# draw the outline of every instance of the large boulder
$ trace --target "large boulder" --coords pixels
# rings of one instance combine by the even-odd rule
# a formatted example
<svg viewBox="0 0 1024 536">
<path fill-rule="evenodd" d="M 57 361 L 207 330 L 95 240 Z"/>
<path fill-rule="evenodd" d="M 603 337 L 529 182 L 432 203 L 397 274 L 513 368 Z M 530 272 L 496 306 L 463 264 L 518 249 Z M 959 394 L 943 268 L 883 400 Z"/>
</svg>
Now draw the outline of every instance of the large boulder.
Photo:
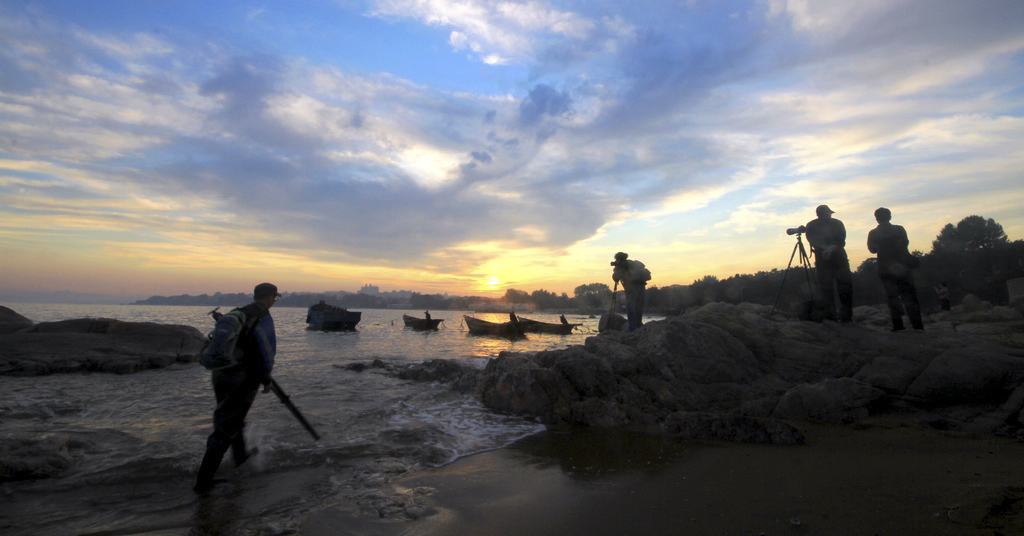
<svg viewBox="0 0 1024 536">
<path fill-rule="evenodd" d="M 9 333 L 22 330 L 30 327 L 34 324 L 31 320 L 4 306 L 0 306 L 0 334 Z"/>
<path fill-rule="evenodd" d="M 93 371 L 119 373 L 129 373 L 147 369 L 164 367 L 176 362 L 191 362 L 196 360 L 206 338 L 199 330 L 191 326 L 161 324 L 148 322 L 128 322 L 103 318 L 85 318 L 53 322 L 44 322 L 16 332 L 0 334 L 0 375 L 30 376 L 66 372 Z"/>
<path fill-rule="evenodd" d="M 457 375 L 461 386 L 477 393 L 485 405 L 495 410 L 534 417 L 545 423 L 611 427 L 660 425 L 665 432 L 688 437 L 782 441 L 778 420 L 851 423 L 877 412 L 910 409 L 942 414 L 942 426 L 972 430 L 1014 432 L 1023 426 L 1024 390 L 1018 389 L 1024 379 L 1024 351 L 961 331 L 951 323 L 930 324 L 927 331 L 891 333 L 872 324 L 797 321 L 773 315 L 769 308 L 752 304 L 732 305 L 715 303 L 660 321 L 650 322 L 634 332 L 615 331 L 588 338 L 584 345 L 533 354 L 506 352 L 491 360 L 483 371 Z M 878 308 L 860 311 L 864 318 L 880 318 Z"/>
</svg>

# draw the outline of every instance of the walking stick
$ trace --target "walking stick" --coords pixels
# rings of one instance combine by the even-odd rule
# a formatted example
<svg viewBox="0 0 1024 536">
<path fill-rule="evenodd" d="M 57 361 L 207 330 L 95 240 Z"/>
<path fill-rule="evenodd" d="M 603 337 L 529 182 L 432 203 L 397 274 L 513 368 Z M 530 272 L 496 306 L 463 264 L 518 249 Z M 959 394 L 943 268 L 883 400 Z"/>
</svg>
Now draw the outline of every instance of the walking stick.
<svg viewBox="0 0 1024 536">
<path fill-rule="evenodd" d="M 278 384 L 275 379 L 271 378 L 269 387 L 286 407 L 297 419 L 302 425 L 312 436 L 315 440 L 319 440 L 320 436 L 302 414 Z"/>
</svg>

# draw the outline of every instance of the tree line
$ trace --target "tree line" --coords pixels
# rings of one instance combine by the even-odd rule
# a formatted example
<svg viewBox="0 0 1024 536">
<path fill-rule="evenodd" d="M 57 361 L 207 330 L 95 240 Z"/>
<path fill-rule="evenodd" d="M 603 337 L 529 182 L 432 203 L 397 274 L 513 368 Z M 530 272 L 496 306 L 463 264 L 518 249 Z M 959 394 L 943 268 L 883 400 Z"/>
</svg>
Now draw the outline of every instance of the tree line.
<svg viewBox="0 0 1024 536">
<path fill-rule="evenodd" d="M 948 223 L 941 229 L 928 253 L 912 251 L 922 262 L 913 273 L 923 310 L 938 311 L 939 303 L 936 289 L 941 282 L 948 286 L 954 304 L 970 293 L 993 303 L 1006 305 L 1009 299 L 1006 282 L 1011 279 L 1024 277 L 1024 240 L 1009 241 L 1001 225 L 992 219 L 972 214 L 955 225 Z M 739 274 L 723 279 L 709 274 L 687 285 L 650 286 L 645 293 L 645 312 L 656 314 L 678 314 L 688 308 L 714 302 L 738 303 L 745 302 L 776 306 L 781 311 L 795 314 L 810 297 L 809 280 L 816 282 L 815 277 L 795 261 L 790 268 L 776 268 L 751 274 Z M 414 294 L 414 308 L 467 309 L 474 303 L 512 304 L 517 303 L 531 304 L 541 310 L 570 310 L 597 311 L 609 308 L 612 302 L 612 289 L 605 283 L 591 283 L 576 286 L 572 297 L 541 290 L 529 292 L 509 288 L 502 298 L 471 297 L 442 299 L 438 296 Z M 853 270 L 854 306 L 885 304 L 885 295 L 878 277 L 876 258 L 870 257 Z"/>
<path fill-rule="evenodd" d="M 953 304 L 970 293 L 990 302 L 1006 305 L 1009 300 L 1006 283 L 1010 279 L 1024 277 L 1024 240 L 1009 241 L 1001 225 L 990 219 L 972 214 L 955 225 L 947 224 L 941 229 L 928 253 L 912 252 L 922 260 L 914 275 L 923 311 L 938 310 L 939 304 L 935 289 L 942 281 L 948 286 Z M 709 274 L 687 285 L 650 286 L 647 290 L 645 312 L 653 314 L 678 314 L 688 308 L 714 302 L 740 303 L 745 302 L 776 306 L 780 311 L 795 313 L 810 297 L 808 280 L 815 278 L 794 260 L 792 267 L 732 276 L 722 280 Z M 589 283 L 576 286 L 572 296 L 543 290 L 527 291 L 509 288 L 501 298 L 416 293 L 403 294 L 399 304 L 395 296 L 343 292 L 333 293 L 288 293 L 277 302 L 279 306 L 306 307 L 321 300 L 334 305 L 352 308 L 386 308 L 404 304 L 414 309 L 453 310 L 469 310 L 481 304 L 501 307 L 524 303 L 539 310 L 596 312 L 608 309 L 612 305 L 613 291 L 606 283 Z M 853 272 L 854 306 L 885 304 L 884 292 L 878 278 L 876 261 L 873 257 L 865 260 Z M 237 306 L 251 300 L 250 294 L 216 294 L 212 295 L 163 297 L 155 296 L 135 304 Z"/>
</svg>

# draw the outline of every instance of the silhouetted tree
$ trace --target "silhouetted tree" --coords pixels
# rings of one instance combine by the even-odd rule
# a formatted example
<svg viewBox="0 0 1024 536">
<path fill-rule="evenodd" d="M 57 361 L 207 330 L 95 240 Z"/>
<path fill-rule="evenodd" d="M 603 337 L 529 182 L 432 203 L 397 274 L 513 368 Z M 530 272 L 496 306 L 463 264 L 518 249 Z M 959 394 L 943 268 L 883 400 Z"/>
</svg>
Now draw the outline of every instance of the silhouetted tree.
<svg viewBox="0 0 1024 536">
<path fill-rule="evenodd" d="M 580 307 L 595 308 L 605 307 L 611 304 L 611 298 L 612 290 L 607 284 L 601 283 L 592 283 L 577 286 L 574 290 L 574 296 Z"/>
<path fill-rule="evenodd" d="M 1002 227 L 991 218 L 986 219 L 981 216 L 973 215 L 962 219 L 955 227 L 951 224 L 946 224 L 933 243 L 933 252 L 963 253 L 996 248 L 1007 244 L 1007 237 Z"/>
<path fill-rule="evenodd" d="M 500 301 L 511 304 L 518 303 L 531 303 L 530 294 L 524 291 L 513 289 L 508 289 Z"/>
</svg>

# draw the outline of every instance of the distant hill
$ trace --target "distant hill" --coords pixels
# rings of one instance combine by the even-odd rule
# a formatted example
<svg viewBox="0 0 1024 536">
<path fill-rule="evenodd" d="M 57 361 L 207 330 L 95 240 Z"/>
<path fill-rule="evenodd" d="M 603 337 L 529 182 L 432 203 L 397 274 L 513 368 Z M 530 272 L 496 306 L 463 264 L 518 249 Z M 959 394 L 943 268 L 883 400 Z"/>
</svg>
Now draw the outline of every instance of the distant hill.
<svg viewBox="0 0 1024 536">
<path fill-rule="evenodd" d="M 378 308 L 387 308 L 388 300 L 381 296 L 378 296 L 342 291 L 319 293 L 284 293 L 275 305 L 279 307 L 299 307 L 304 308 L 322 301 L 329 304 L 347 307 Z M 174 296 L 152 296 L 148 298 L 135 301 L 133 305 L 167 305 L 190 306 L 235 307 L 244 305 L 252 301 L 252 295 L 248 293 L 234 293 L 224 294 L 219 292 L 212 295 L 206 294 L 195 296 L 185 294 Z"/>
<path fill-rule="evenodd" d="M 129 304 L 143 296 L 137 295 L 122 295 L 74 292 L 68 290 L 55 292 L 36 292 L 16 290 L 8 290 L 0 289 L 0 301 L 8 303 L 30 303 L 88 305 L 96 304 L 111 305 Z"/>
</svg>

